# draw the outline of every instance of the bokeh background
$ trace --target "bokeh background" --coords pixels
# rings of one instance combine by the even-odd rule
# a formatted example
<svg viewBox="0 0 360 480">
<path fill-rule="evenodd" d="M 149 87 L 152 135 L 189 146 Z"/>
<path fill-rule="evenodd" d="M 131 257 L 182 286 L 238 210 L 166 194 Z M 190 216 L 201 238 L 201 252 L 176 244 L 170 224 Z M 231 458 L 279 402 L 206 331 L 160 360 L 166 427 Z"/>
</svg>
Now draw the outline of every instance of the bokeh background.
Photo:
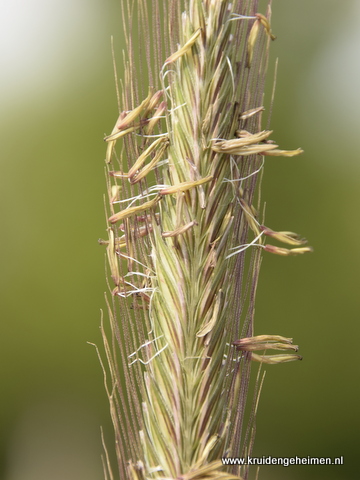
<svg viewBox="0 0 360 480">
<path fill-rule="evenodd" d="M 101 371 L 94 349 L 87 341 L 101 344 L 99 329 L 100 309 L 104 307 L 104 251 L 97 243 L 97 238 L 105 235 L 103 196 L 105 189 L 103 135 L 110 132 L 118 115 L 109 38 L 113 35 L 119 65 L 122 55 L 121 0 L 0 0 L 0 37 L 1 237 L 0 290 L 1 299 L 0 376 L 0 478 L 4 480 L 97 480 L 102 478 L 100 424 L 111 442 L 112 431 Z M 359 273 L 360 269 L 359 224 L 360 157 L 359 150 L 360 122 L 360 2 L 356 0 L 273 0 L 273 32 L 279 37 L 272 45 L 269 78 L 270 92 L 276 57 L 280 57 L 272 128 L 281 148 L 303 148 L 306 154 L 292 159 L 273 158 L 266 161 L 263 185 L 267 224 L 273 229 L 297 231 L 307 237 L 316 252 L 306 256 L 290 258 L 264 255 L 256 312 L 256 333 L 291 335 L 300 346 L 304 361 L 268 367 L 259 407 L 255 455 L 344 457 L 344 466 L 261 467 L 260 480 L 353 479 L 358 471 L 359 406 Z"/>
</svg>

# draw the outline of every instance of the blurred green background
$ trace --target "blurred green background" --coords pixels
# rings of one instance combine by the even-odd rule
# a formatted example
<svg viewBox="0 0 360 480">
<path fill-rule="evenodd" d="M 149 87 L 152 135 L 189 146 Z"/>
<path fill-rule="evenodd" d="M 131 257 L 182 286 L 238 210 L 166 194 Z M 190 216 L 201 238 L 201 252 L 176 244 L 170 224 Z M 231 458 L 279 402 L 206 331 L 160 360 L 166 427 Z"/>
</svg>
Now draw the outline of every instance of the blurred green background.
<svg viewBox="0 0 360 480">
<path fill-rule="evenodd" d="M 104 427 L 110 441 L 112 432 L 101 371 L 95 351 L 86 341 L 101 344 L 99 329 L 100 308 L 104 308 L 104 251 L 96 242 L 105 232 L 103 197 L 105 190 L 103 163 L 105 153 L 104 132 L 109 134 L 118 115 L 109 38 L 113 35 L 119 64 L 122 56 L 121 0 L 2 0 L 0 5 L 1 145 L 1 232 L 0 478 L 4 480 L 95 480 L 102 479 L 100 425 Z M 359 424 L 359 369 L 358 365 L 359 311 L 359 212 L 360 164 L 359 160 L 360 2 L 353 0 L 273 0 L 273 32 L 279 37 L 272 45 L 268 82 L 271 88 L 275 57 L 280 59 L 272 126 L 275 138 L 283 149 L 303 148 L 306 154 L 292 159 L 275 158 L 267 160 L 263 185 L 267 225 L 274 229 L 295 231 L 306 236 L 315 250 L 314 254 L 291 258 L 264 255 L 256 312 L 256 334 L 279 334 L 293 337 L 305 359 L 301 362 L 268 367 L 259 408 L 254 454 L 280 456 L 344 456 L 344 466 L 262 467 L 260 480 L 355 479 Z"/>
</svg>

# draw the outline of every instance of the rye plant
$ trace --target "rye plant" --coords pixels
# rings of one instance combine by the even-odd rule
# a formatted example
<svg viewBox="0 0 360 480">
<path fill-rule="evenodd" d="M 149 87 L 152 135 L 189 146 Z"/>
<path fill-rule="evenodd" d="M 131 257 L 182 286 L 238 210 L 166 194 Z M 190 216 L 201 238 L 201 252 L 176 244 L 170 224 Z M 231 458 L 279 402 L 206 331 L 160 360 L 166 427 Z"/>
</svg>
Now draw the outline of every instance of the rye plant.
<svg viewBox="0 0 360 480">
<path fill-rule="evenodd" d="M 249 388 L 252 362 L 273 364 L 300 359 L 291 339 L 278 335 L 256 334 L 254 324 L 255 297 L 262 254 L 295 255 L 309 251 L 302 239 L 292 232 L 277 232 L 265 226 L 258 188 L 265 163 L 276 155 L 291 157 L 302 152 L 280 150 L 267 126 L 263 128 L 264 106 L 264 87 L 270 41 L 274 39 L 270 24 L 270 4 L 264 14 L 258 13 L 258 0 L 175 0 L 163 1 L 127 0 L 122 2 L 126 43 L 123 81 L 117 82 L 119 115 L 111 134 L 106 137 L 107 147 L 106 159 L 108 239 L 99 241 L 107 247 L 109 294 L 107 300 L 110 328 L 101 325 L 106 355 L 104 364 L 105 380 L 115 432 L 117 459 L 120 479 L 138 480 L 153 479 L 174 480 L 237 479 L 249 477 L 247 466 L 225 466 L 222 458 L 251 455 L 254 436 L 254 421 L 262 377 L 255 372 L 254 388 Z M 105 455 L 105 478 L 115 478 Z M 276 240 L 288 244 L 286 248 L 276 246 Z M 274 355 L 271 350 L 284 351 Z"/>
</svg>

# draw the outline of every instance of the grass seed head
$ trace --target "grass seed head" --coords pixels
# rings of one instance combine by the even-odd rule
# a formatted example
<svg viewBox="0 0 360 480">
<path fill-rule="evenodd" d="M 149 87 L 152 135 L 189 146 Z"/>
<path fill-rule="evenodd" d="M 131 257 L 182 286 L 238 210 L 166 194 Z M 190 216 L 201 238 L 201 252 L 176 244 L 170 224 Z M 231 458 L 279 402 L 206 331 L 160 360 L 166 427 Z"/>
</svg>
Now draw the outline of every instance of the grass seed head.
<svg viewBox="0 0 360 480">
<path fill-rule="evenodd" d="M 274 39 L 270 26 L 270 6 L 265 16 L 257 12 L 258 1 L 195 0 L 163 2 L 152 0 L 152 13 L 144 0 L 128 0 L 122 3 L 127 50 L 124 85 L 118 92 L 120 115 L 107 140 L 106 160 L 109 192 L 109 241 L 100 241 L 107 246 L 111 298 L 108 302 L 110 333 L 102 329 L 110 375 L 108 392 L 115 431 L 117 455 L 121 479 L 226 480 L 247 478 L 248 466 L 224 467 L 221 461 L 222 456 L 251 455 L 254 421 L 258 394 L 249 399 L 250 360 L 271 364 L 287 362 L 301 358 L 295 354 L 261 355 L 253 352 L 260 350 L 297 350 L 291 339 L 275 335 L 254 336 L 255 298 L 262 251 L 288 256 L 311 251 L 293 232 L 276 232 L 261 225 L 258 180 L 264 165 L 264 156 L 293 156 L 302 152 L 280 150 L 270 138 L 272 131 L 262 129 L 264 86 L 270 40 Z M 139 25 L 139 48 L 145 51 L 146 59 L 139 62 L 132 22 Z M 295 246 L 289 249 L 263 244 L 264 236 Z M 150 87 L 142 87 L 137 80 L 148 74 Z"/>
</svg>

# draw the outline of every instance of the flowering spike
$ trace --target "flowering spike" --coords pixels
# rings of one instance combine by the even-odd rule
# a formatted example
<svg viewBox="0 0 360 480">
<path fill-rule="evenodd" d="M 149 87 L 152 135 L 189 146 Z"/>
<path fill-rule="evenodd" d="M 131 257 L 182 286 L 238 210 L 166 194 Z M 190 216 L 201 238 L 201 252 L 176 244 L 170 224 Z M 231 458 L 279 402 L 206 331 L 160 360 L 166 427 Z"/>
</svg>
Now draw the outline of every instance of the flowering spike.
<svg viewBox="0 0 360 480">
<path fill-rule="evenodd" d="M 270 139 L 272 131 L 261 126 L 269 40 L 274 39 L 270 26 L 270 4 L 266 15 L 257 13 L 258 1 L 232 0 L 182 0 L 167 2 L 152 0 L 151 18 L 143 0 L 121 2 L 131 24 L 124 23 L 126 41 L 125 76 L 118 93 L 120 116 L 107 138 L 106 167 L 107 172 L 109 239 L 100 241 L 107 249 L 110 298 L 108 302 L 111 340 L 102 328 L 105 350 L 110 370 L 108 392 L 116 438 L 116 452 L 121 480 L 239 480 L 249 477 L 248 466 L 224 466 L 221 457 L 251 455 L 257 397 L 248 405 L 251 360 L 272 364 L 299 359 L 291 339 L 277 335 L 254 336 L 255 301 L 259 272 L 263 250 L 283 255 L 292 255 L 310 250 L 293 232 L 276 232 L 259 224 L 259 214 L 261 210 L 259 182 L 267 154 L 293 156 L 301 151 L 283 151 Z M 290 250 L 262 244 L 265 235 L 299 248 Z M 139 83 L 148 74 L 150 87 L 146 99 Z M 139 24 L 139 50 L 145 58 L 138 55 L 138 42 L 131 36 L 132 26 Z M 269 350 L 284 351 L 279 355 L 264 355 Z M 246 428 L 244 411 L 252 412 Z"/>
</svg>

